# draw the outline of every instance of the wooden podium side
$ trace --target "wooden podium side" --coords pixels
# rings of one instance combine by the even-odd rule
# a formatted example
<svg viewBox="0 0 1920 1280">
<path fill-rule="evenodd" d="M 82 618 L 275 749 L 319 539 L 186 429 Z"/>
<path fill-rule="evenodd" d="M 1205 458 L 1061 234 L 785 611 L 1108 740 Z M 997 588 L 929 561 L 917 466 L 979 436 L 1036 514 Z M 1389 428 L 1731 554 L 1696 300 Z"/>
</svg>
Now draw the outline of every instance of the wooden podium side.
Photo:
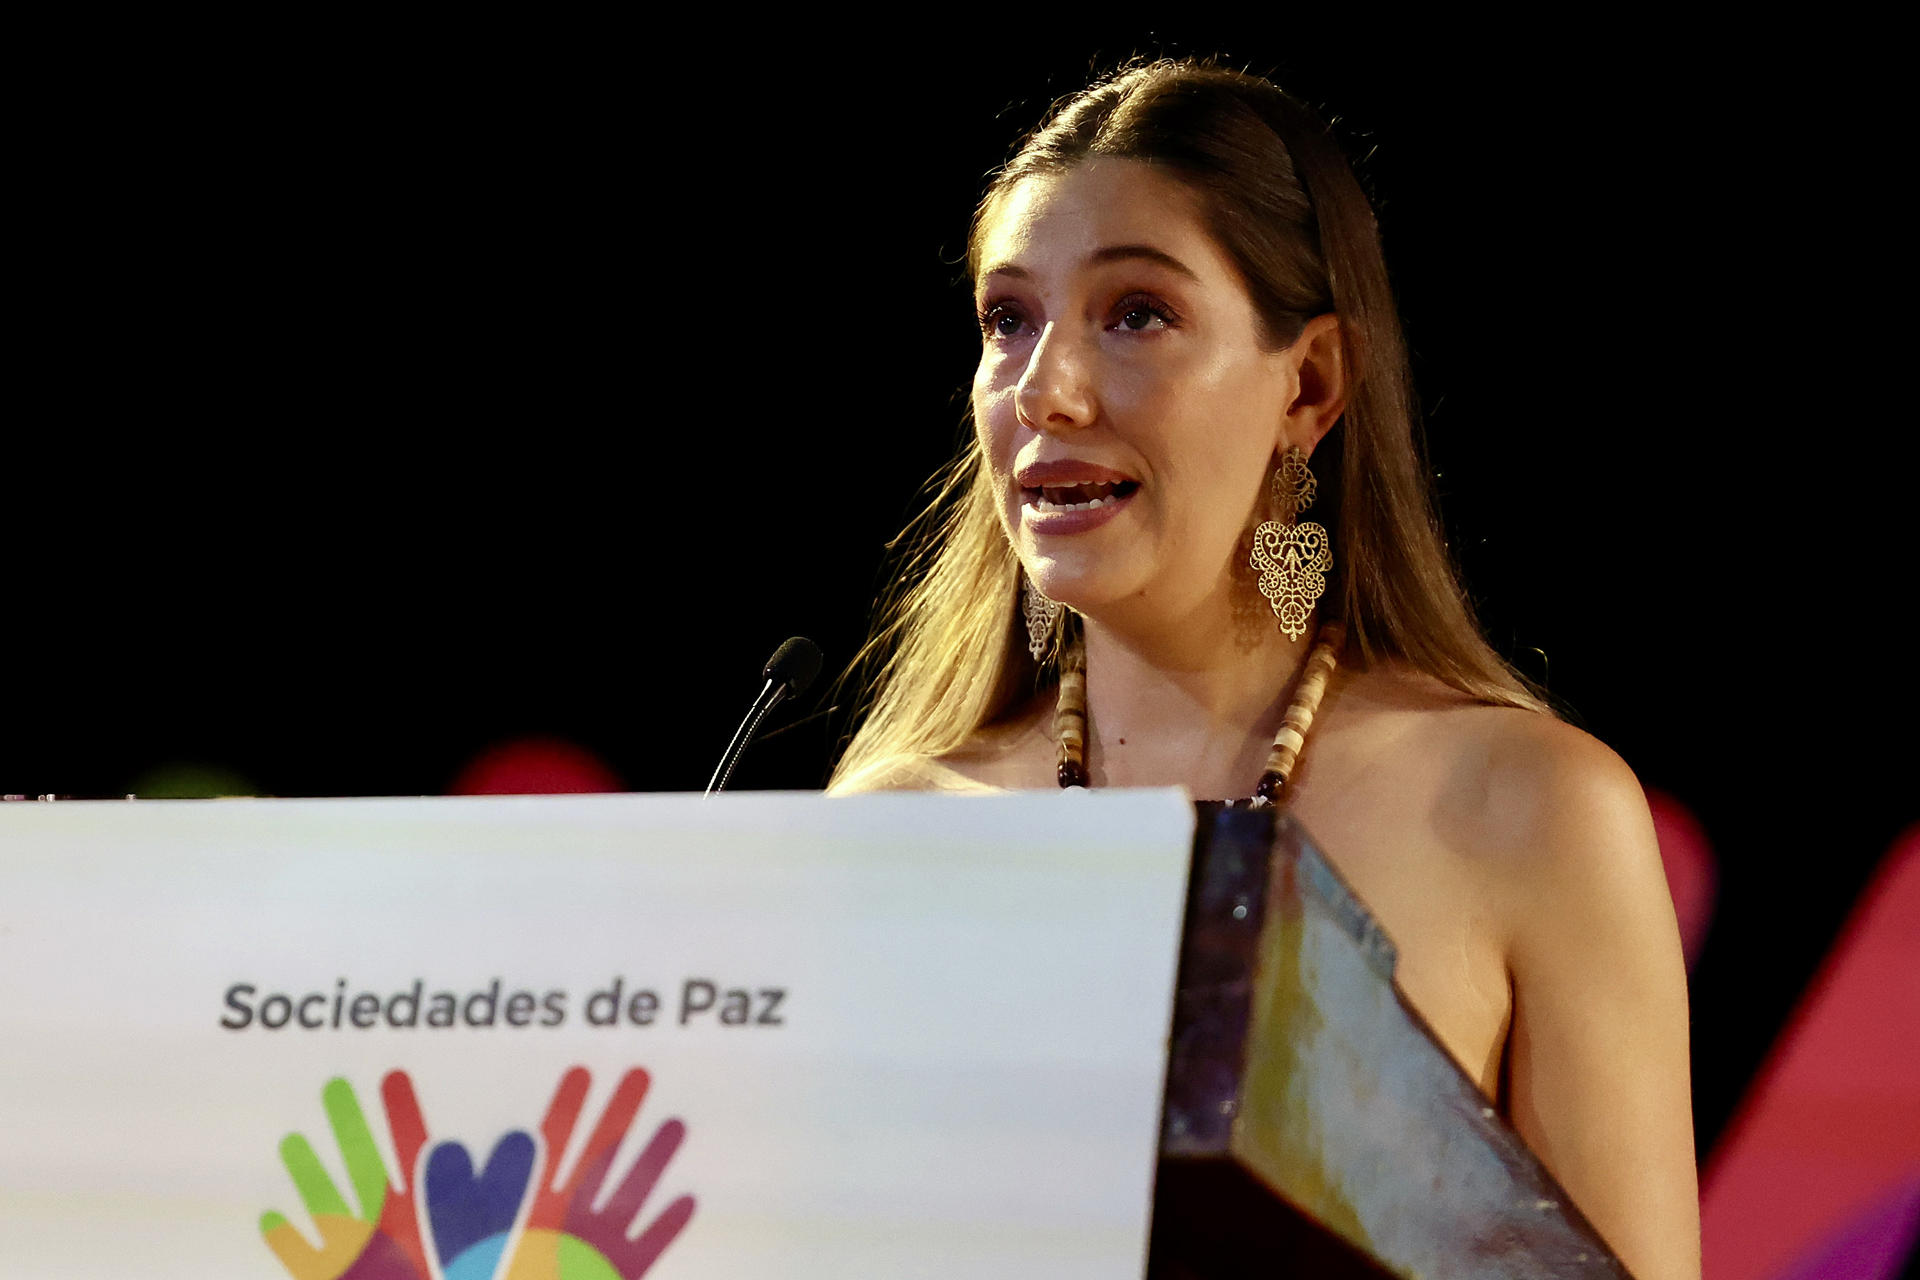
<svg viewBox="0 0 1920 1280">
<path fill-rule="evenodd" d="M 1156 1280 L 1199 1280 L 1260 1274 L 1375 1277 L 1626 1277 L 1626 1270 L 1540 1163 L 1434 1038 L 1393 984 L 1394 946 L 1294 820 L 1274 812 L 1203 803 L 1199 813 L 1175 1006 L 1148 1272 Z"/>
</svg>

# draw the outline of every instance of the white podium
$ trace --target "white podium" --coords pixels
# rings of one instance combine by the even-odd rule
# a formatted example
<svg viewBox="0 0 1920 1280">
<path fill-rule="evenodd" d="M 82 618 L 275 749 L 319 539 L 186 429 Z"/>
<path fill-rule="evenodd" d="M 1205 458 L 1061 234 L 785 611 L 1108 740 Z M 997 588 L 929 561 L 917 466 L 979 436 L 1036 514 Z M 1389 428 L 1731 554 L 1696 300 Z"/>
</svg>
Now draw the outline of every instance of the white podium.
<svg viewBox="0 0 1920 1280">
<path fill-rule="evenodd" d="M 822 1277 L 1121 1277 L 1143 1272 L 1194 811 L 1177 791 L 1001 797 L 749 795 L 9 804 L 0 808 L 0 1275 L 11 1277 L 276 1277 L 317 1280 Z"/>
</svg>

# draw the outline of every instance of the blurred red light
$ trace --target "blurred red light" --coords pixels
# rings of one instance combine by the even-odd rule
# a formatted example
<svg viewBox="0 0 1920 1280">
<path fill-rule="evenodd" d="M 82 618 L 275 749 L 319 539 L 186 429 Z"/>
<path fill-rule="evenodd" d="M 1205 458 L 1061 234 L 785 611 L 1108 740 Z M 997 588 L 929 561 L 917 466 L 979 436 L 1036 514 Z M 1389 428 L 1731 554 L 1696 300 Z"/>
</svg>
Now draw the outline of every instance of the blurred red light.
<svg viewBox="0 0 1920 1280">
<path fill-rule="evenodd" d="M 487 749 L 466 765 L 449 788 L 449 795 L 562 794 L 617 792 L 625 789 L 618 775 L 593 752 L 563 739 L 539 737 L 508 741 Z"/>
</svg>

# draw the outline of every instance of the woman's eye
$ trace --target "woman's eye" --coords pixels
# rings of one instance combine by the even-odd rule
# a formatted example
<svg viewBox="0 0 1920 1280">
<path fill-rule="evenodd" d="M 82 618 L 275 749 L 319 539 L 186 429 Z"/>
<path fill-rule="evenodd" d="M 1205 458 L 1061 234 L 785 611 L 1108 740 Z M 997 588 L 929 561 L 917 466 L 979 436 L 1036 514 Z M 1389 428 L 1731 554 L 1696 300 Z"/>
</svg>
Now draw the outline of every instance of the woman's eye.
<svg viewBox="0 0 1920 1280">
<path fill-rule="evenodd" d="M 1004 304 L 995 304 L 984 309 L 978 317 L 982 333 L 990 337 L 1009 338 L 1017 335 L 1022 322 L 1018 313 Z"/>
<path fill-rule="evenodd" d="M 1162 328 L 1174 327 L 1175 318 L 1169 308 L 1155 300 L 1142 295 L 1135 295 L 1121 300 L 1116 309 L 1118 326 L 1134 332 L 1143 332 L 1154 328 L 1156 320 Z"/>
</svg>

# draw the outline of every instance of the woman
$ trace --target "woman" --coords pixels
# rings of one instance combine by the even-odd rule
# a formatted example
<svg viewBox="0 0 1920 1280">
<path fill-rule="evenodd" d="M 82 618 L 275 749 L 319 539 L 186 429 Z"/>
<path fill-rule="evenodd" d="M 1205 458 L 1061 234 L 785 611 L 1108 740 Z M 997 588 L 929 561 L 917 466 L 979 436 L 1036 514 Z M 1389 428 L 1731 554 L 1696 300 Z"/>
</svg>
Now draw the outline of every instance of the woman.
<svg viewBox="0 0 1920 1280">
<path fill-rule="evenodd" d="M 1200 798 L 1261 798 L 1289 806 L 1398 944 L 1400 985 L 1450 1051 L 1640 1277 L 1698 1276 L 1698 1220 L 1688 1081 L 1686 992 L 1677 931 L 1642 791 L 1610 750 L 1557 719 L 1477 634 L 1437 532 L 1415 439 L 1407 365 L 1372 212 L 1343 158 L 1310 115 L 1264 80 L 1209 66 L 1163 62 L 1134 68 L 1067 101 L 990 184 L 968 242 L 983 348 L 971 396 L 975 436 L 928 517 L 871 649 L 882 657 L 869 714 L 837 768 L 832 789 L 1183 785 Z"/>
</svg>

